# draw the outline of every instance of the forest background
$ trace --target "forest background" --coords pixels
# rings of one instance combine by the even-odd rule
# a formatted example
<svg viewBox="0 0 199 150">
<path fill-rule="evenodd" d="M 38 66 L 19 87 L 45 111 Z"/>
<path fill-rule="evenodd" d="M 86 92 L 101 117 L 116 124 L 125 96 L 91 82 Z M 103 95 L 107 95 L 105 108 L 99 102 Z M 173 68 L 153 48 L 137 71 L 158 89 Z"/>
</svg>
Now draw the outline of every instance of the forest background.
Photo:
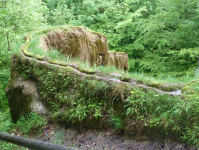
<svg viewBox="0 0 199 150">
<path fill-rule="evenodd" d="M 198 74 L 199 60 L 199 0 L 1 0 L 0 3 L 0 124 L 1 122 L 0 132 L 5 132 L 10 128 L 11 122 L 8 109 L 8 103 L 4 91 L 9 79 L 10 71 L 10 57 L 13 51 L 20 46 L 23 41 L 23 35 L 33 30 L 38 29 L 45 28 L 49 26 L 66 25 L 85 26 L 95 31 L 105 34 L 108 40 L 109 50 L 114 51 L 126 52 L 129 57 L 129 72 L 141 72 L 153 76 L 164 77 L 169 76 L 180 77 Z"/>
</svg>

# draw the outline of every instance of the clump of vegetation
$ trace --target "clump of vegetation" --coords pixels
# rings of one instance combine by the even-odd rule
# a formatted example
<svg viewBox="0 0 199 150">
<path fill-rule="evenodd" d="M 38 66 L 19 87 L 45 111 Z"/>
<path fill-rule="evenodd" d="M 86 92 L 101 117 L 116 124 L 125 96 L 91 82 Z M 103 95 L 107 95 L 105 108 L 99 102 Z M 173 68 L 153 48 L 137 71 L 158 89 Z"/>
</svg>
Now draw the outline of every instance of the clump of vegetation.
<svg viewBox="0 0 199 150">
<path fill-rule="evenodd" d="M 35 132 L 41 131 L 39 132 L 41 132 L 43 128 L 47 125 L 47 120 L 43 118 L 43 117 L 36 114 L 36 112 L 32 112 L 25 115 L 26 116 L 21 116 L 21 117 L 17 122 L 16 124 L 13 124 L 13 127 L 17 129 L 23 134 L 27 135 L 29 133 L 34 131 Z"/>
<path fill-rule="evenodd" d="M 134 131 L 142 132 L 142 130 L 151 130 L 148 128 L 154 127 L 163 130 L 166 134 L 173 133 L 179 135 L 185 141 L 187 141 L 191 144 L 199 146 L 199 141 L 197 133 L 198 133 L 198 119 L 197 115 L 198 109 L 197 103 L 199 102 L 197 97 L 186 99 L 182 99 L 179 97 L 174 97 L 166 95 L 161 95 L 152 91 L 148 91 L 146 94 L 146 91 L 137 88 L 133 88 L 135 89 L 131 91 L 132 95 L 125 100 L 125 106 L 126 110 L 124 111 L 123 116 L 124 117 L 123 122 L 126 126 L 122 126 L 127 131 L 136 132 Z M 190 135 L 195 136 L 191 138 Z"/>
<path fill-rule="evenodd" d="M 66 67 L 68 61 L 77 64 L 80 68 L 96 70 L 101 70 L 100 75 L 106 75 L 110 72 L 116 72 L 134 80 L 136 83 L 140 83 L 167 91 L 170 91 L 182 88 L 183 93 L 182 97 L 174 97 L 166 95 L 160 95 L 151 91 L 146 91 L 140 88 L 134 89 L 129 89 L 133 93 L 128 99 L 125 94 L 120 106 L 125 106 L 120 112 L 113 109 L 116 99 L 111 103 L 107 97 L 101 100 L 99 92 L 109 93 L 112 89 L 107 88 L 104 83 L 97 83 L 88 81 L 82 82 L 78 80 L 71 80 L 72 77 L 66 78 L 66 74 L 71 74 L 73 68 L 68 68 L 63 72 L 55 75 L 52 70 L 48 70 L 48 76 L 41 76 L 41 81 L 44 85 L 40 93 L 47 102 L 51 101 L 50 106 L 56 105 L 60 108 L 65 105 L 71 108 L 70 113 L 62 111 L 61 109 L 52 109 L 52 116 L 59 119 L 63 116 L 70 118 L 72 122 L 84 122 L 85 118 L 94 118 L 99 119 L 103 113 L 111 117 L 111 121 L 114 125 L 116 129 L 129 131 L 132 125 L 137 131 L 140 124 L 141 129 L 152 127 L 164 129 L 165 133 L 174 132 L 181 135 L 182 139 L 187 141 L 194 145 L 198 145 L 198 108 L 197 110 L 198 98 L 198 78 L 197 63 L 199 54 L 198 47 L 198 20 L 199 4 L 198 0 L 187 1 L 179 0 L 150 1 L 146 0 L 128 1 L 101 0 L 95 1 L 91 0 L 79 1 L 72 1 L 32 0 L 22 2 L 19 0 L 12 1 L 2 0 L 1 6 L 0 27 L 0 63 L 0 118 L 2 125 L 1 132 L 9 132 L 12 126 L 8 108 L 8 101 L 4 91 L 9 79 L 10 54 L 15 54 L 20 55 L 19 47 L 26 41 L 19 36 L 25 33 L 37 29 L 38 36 L 33 35 L 31 45 L 26 45 L 24 53 L 28 56 L 33 57 L 39 60 L 47 60 L 52 63 L 54 62 Z M 66 24 L 84 26 L 101 33 L 105 34 L 108 40 L 110 50 L 128 53 L 130 68 L 128 73 L 117 71 L 115 67 L 105 66 L 95 67 L 75 59 L 69 61 L 69 57 L 62 57 L 57 50 L 52 50 L 44 54 L 40 48 L 34 48 L 30 52 L 28 48 L 38 44 L 39 34 L 41 28 L 45 28 L 49 25 L 55 26 L 55 25 Z M 40 67 L 32 69 L 27 66 L 26 71 L 22 73 L 25 78 L 34 78 L 33 73 L 39 76 L 43 73 Z M 67 85 L 69 90 L 71 84 L 75 84 L 81 88 L 75 87 L 69 95 L 65 89 L 58 88 L 60 84 L 63 87 Z M 19 149 L 5 142 L 0 143 L 2 149 Z M 165 87 L 166 83 L 174 83 L 177 82 L 188 83 L 186 84 L 176 84 Z M 51 27 L 43 32 L 46 33 L 57 27 Z M 57 77 L 63 78 L 62 82 L 57 81 Z M 75 111 L 83 112 L 76 115 L 74 113 Z M 52 77 L 55 83 L 51 83 Z M 62 89 L 62 93 L 56 92 Z M 85 85 L 90 85 L 88 89 Z M 99 96 L 98 100 L 95 96 Z M 20 124 L 22 128 L 24 124 Z M 61 61 L 55 61 L 57 59 Z"/>
</svg>

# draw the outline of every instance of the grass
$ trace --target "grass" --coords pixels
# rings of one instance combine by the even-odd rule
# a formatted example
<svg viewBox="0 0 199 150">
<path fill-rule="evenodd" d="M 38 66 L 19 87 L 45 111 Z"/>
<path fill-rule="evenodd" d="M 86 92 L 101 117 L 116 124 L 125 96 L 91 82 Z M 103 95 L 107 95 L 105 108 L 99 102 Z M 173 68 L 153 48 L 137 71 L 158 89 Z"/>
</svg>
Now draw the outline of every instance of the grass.
<svg viewBox="0 0 199 150">
<path fill-rule="evenodd" d="M 177 77 L 169 76 L 161 77 L 163 76 L 154 77 L 143 73 L 135 72 L 126 72 L 119 70 L 113 66 L 100 66 L 96 67 L 95 65 L 93 66 L 89 66 L 91 65 L 87 62 L 81 61 L 80 59 L 76 58 L 72 58 L 69 56 L 65 56 L 60 53 L 62 52 L 55 49 L 51 49 L 46 52 L 42 52 L 44 51 L 38 46 L 40 41 L 41 40 L 39 40 L 42 35 L 48 31 L 50 31 L 53 29 L 58 29 L 55 27 L 50 29 L 49 28 L 46 32 L 45 30 L 37 33 L 33 35 L 33 38 L 30 45 L 29 51 L 33 53 L 38 55 L 38 58 L 42 57 L 48 57 L 52 59 L 52 61 L 57 60 L 61 63 L 61 62 L 65 64 L 68 63 L 73 63 L 77 65 L 81 68 L 89 69 L 94 70 L 100 70 L 102 75 L 110 76 L 109 73 L 112 72 L 118 73 L 123 75 L 124 76 L 129 77 L 135 79 L 135 77 L 137 81 L 142 83 L 145 84 L 149 84 L 151 82 L 158 82 L 159 84 L 176 83 L 185 83 L 195 79 L 198 78 L 199 74 L 197 70 L 196 71 L 195 75 L 189 76 Z M 116 78 L 118 77 L 113 77 Z"/>
<path fill-rule="evenodd" d="M 198 125 L 199 127 L 198 121 L 199 123 L 198 112 L 198 108 L 199 98 L 195 97 L 185 100 L 178 97 L 173 97 L 166 95 L 161 95 L 152 91 L 146 92 L 138 88 L 135 88 L 131 91 L 132 95 L 125 100 L 126 104 L 124 107 L 127 109 L 123 112 L 126 116 L 125 120 L 122 121 L 118 119 L 113 121 L 119 121 L 118 123 L 116 122 L 114 123 L 117 124 L 126 123 L 125 130 L 133 132 L 137 128 L 138 130 L 142 130 L 146 129 L 151 130 L 148 128 L 154 127 L 163 130 L 165 134 L 171 133 L 176 134 L 180 136 L 182 140 L 187 141 L 192 145 L 199 146 L 199 139 L 198 134 L 199 130 Z"/>
<path fill-rule="evenodd" d="M 174 132 L 179 135 L 182 134 L 181 139 L 187 141 L 191 144 L 195 145 L 199 145 L 199 131 L 198 106 L 199 101 L 197 97 L 192 97 L 188 99 L 166 95 L 161 95 L 153 91 L 148 90 L 144 90 L 140 88 L 134 88 L 131 92 L 131 94 L 128 98 L 124 100 L 124 110 L 123 107 L 120 113 L 113 113 L 110 120 L 114 127 L 118 130 L 123 130 L 133 132 L 129 130 L 134 130 L 139 133 L 141 129 L 148 128 L 146 129 L 154 128 L 164 130 L 166 134 L 170 132 Z M 39 37 L 43 34 L 42 32 L 34 36 L 30 45 L 29 51 L 43 57 L 50 57 L 52 62 L 58 62 L 73 63 L 82 68 L 101 71 L 100 75 L 111 77 L 109 73 L 114 72 L 118 73 L 136 80 L 136 82 L 155 87 L 159 87 L 165 84 L 176 83 L 186 83 L 199 77 L 199 72 L 197 69 L 194 75 L 190 76 L 176 77 L 166 76 L 168 77 L 158 77 L 148 76 L 143 73 L 126 72 L 118 70 L 112 66 L 92 66 L 87 62 L 80 61 L 78 58 L 70 58 L 70 56 L 63 56 L 60 51 L 52 49 L 44 53 L 41 48 L 38 47 L 39 41 Z M 64 84 L 67 82 L 72 85 L 76 85 L 72 94 L 76 94 L 74 98 L 71 98 L 70 110 L 63 112 L 59 108 L 61 104 L 56 104 L 54 108 L 51 104 L 52 109 L 57 109 L 53 112 L 55 118 L 63 117 L 65 112 L 66 118 L 73 122 L 81 122 L 89 116 L 88 113 L 92 111 L 92 117 L 96 118 L 101 117 L 101 113 L 106 111 L 105 106 L 99 105 L 99 104 L 96 98 L 99 91 L 108 90 L 102 83 L 91 82 L 86 80 L 82 83 L 78 80 L 71 82 L 69 81 L 70 79 L 65 80 L 62 78 L 64 82 L 59 83 Z M 45 84 L 46 81 L 50 82 L 57 79 L 57 73 L 53 75 L 48 72 L 42 81 L 43 86 L 47 86 L 40 89 L 47 89 L 41 94 L 44 99 L 51 94 L 62 96 L 63 93 L 58 93 L 62 87 L 66 89 L 63 84 L 58 86 L 54 83 L 52 83 L 52 88 L 49 82 Z M 35 128 L 43 126 L 46 122 L 40 118 L 34 117 L 34 113 L 32 118 L 22 118 L 14 128 L 20 128 L 26 134 Z M 33 124 L 33 126 L 27 124 L 27 120 Z M 198 91 L 198 87 L 193 87 Z M 68 94 L 64 93 L 64 97 Z M 60 98 L 56 99 L 60 101 Z M 105 102 L 101 103 L 105 105 Z M 69 103 L 63 98 L 66 102 Z"/>
</svg>

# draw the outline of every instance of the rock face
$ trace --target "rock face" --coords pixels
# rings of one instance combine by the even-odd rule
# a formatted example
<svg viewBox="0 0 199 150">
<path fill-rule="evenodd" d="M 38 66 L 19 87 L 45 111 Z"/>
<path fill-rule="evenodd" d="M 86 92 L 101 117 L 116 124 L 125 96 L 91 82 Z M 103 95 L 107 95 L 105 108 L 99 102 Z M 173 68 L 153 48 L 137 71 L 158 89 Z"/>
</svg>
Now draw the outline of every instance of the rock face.
<svg viewBox="0 0 199 150">
<path fill-rule="evenodd" d="M 119 69 L 124 70 L 128 70 L 128 56 L 126 53 L 120 52 L 121 53 L 107 51 L 109 50 L 108 49 L 107 38 L 103 35 L 99 33 L 89 31 L 88 29 L 85 29 L 81 27 L 72 27 L 68 28 L 64 28 L 55 30 L 49 32 L 41 38 L 41 41 L 40 46 L 46 51 L 51 49 L 55 49 L 60 50 L 63 54 L 73 58 L 78 57 L 80 60 L 90 62 L 91 66 L 95 64 L 97 66 L 103 65 L 106 66 L 107 64 L 112 65 Z"/>
<path fill-rule="evenodd" d="M 35 112 L 38 114 L 45 114 L 47 110 L 46 109 L 42 103 L 39 94 L 38 94 L 36 85 L 34 81 L 28 79 L 28 80 L 23 77 L 19 75 L 15 75 L 9 82 L 8 86 L 7 86 L 5 91 L 9 102 L 9 106 L 12 118 L 14 122 L 16 122 L 19 116 L 30 112 Z"/>
<path fill-rule="evenodd" d="M 113 52 L 109 51 L 109 60 L 108 64 L 111 65 L 112 65 L 119 69 L 126 71 L 128 71 L 129 66 L 128 63 L 128 55 L 126 53 L 120 52 Z"/>
<path fill-rule="evenodd" d="M 6 94 L 8 98 L 11 115 L 14 122 L 16 122 L 21 115 L 31 112 L 35 112 L 38 114 L 46 114 L 47 108 L 50 113 L 52 102 L 60 107 L 60 114 L 57 113 L 59 118 L 63 118 L 63 120 L 67 120 L 70 114 L 67 115 L 68 109 L 75 110 L 76 108 L 72 101 L 86 98 L 89 99 L 94 98 L 100 101 L 95 104 L 101 103 L 101 99 L 109 101 L 106 103 L 113 103 L 109 100 L 117 99 L 116 105 L 120 106 L 125 97 L 126 99 L 129 92 L 129 87 L 124 83 L 112 85 L 109 85 L 109 80 L 99 77 L 95 78 L 89 75 L 96 73 L 95 71 L 89 70 L 75 66 L 70 67 L 72 64 L 56 64 L 56 61 L 52 62 L 50 57 L 46 59 L 41 56 L 40 57 L 35 54 L 28 51 L 28 45 L 30 45 L 32 36 L 28 35 L 26 41 L 26 42 L 22 47 L 22 55 L 13 55 L 11 59 L 11 78 L 6 89 Z M 107 40 L 105 36 L 91 31 L 83 27 L 71 27 L 67 28 L 62 28 L 50 31 L 44 31 L 45 35 L 42 36 L 40 45 L 45 52 L 53 48 L 61 51 L 65 55 L 72 57 L 79 57 L 81 60 L 90 62 L 91 65 L 113 65 L 120 69 L 124 70 L 128 70 L 128 55 L 124 53 L 109 52 L 108 49 Z M 120 82 L 119 78 L 116 83 Z M 43 103 L 45 104 L 46 108 L 44 107 Z M 124 95 L 124 89 L 126 90 Z M 93 108 L 96 105 L 92 105 Z M 112 104 L 107 106 L 112 106 Z"/>
<path fill-rule="evenodd" d="M 99 63 L 96 63 L 100 61 L 100 64 L 105 65 L 107 65 L 109 57 L 107 40 L 105 36 L 98 33 L 92 32 L 85 29 L 83 28 L 77 27 L 75 28 L 65 29 L 59 30 L 55 30 L 51 32 L 47 33 L 47 35 L 43 36 L 43 42 L 42 46 L 45 50 L 46 48 L 51 49 L 55 48 L 62 51 L 61 52 L 65 55 L 73 57 L 71 58 L 77 57 L 84 61 L 90 62 L 91 65 L 95 65 L 93 64 L 99 65 Z"/>
</svg>

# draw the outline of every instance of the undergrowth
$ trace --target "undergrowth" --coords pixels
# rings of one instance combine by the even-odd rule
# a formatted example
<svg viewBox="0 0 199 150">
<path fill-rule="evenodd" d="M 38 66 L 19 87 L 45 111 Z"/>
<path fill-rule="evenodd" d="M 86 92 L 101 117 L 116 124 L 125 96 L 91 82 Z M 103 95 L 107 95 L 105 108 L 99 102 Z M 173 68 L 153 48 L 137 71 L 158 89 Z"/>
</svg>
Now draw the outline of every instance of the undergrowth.
<svg viewBox="0 0 199 150">
<path fill-rule="evenodd" d="M 43 118 L 43 117 L 36 114 L 36 112 L 32 112 L 30 113 L 29 113 L 24 116 L 20 117 L 20 118 L 17 122 L 16 124 L 13 124 L 13 128 L 17 129 L 23 134 L 27 135 L 28 133 L 32 133 L 34 130 L 34 132 L 38 132 L 39 131 L 40 133 L 47 124 L 47 120 Z"/>
<path fill-rule="evenodd" d="M 124 116 L 123 122 L 126 124 L 120 128 L 124 128 L 128 133 L 129 131 L 133 132 L 133 130 L 140 132 L 147 129 L 150 130 L 149 128 L 154 127 L 158 129 L 163 130 L 165 134 L 171 133 L 179 135 L 182 140 L 188 142 L 193 145 L 199 146 L 199 134 L 198 129 L 199 123 L 199 119 L 198 115 L 199 109 L 198 110 L 199 99 L 196 97 L 188 99 L 182 99 L 179 97 L 174 97 L 166 95 L 161 95 L 152 91 L 148 91 L 146 92 L 137 88 L 135 88 L 131 91 L 132 95 L 125 100 L 125 106 L 123 106 L 127 109 L 123 112 L 123 118 Z M 117 119 L 114 123 L 120 124 L 122 123 L 117 123 Z"/>
<path fill-rule="evenodd" d="M 77 124 L 81 127 L 88 125 L 98 125 L 101 119 L 111 124 L 116 130 L 134 133 L 137 135 L 142 134 L 145 130 L 149 130 L 152 128 L 163 131 L 166 134 L 175 134 L 180 135 L 181 139 L 193 145 L 199 146 L 199 130 L 198 125 L 199 118 L 197 117 L 199 111 L 197 106 L 199 102 L 198 97 L 192 97 L 187 99 L 160 94 L 156 92 L 140 88 L 134 88 L 112 85 L 112 89 L 109 85 L 112 84 L 93 80 L 92 78 L 81 78 L 74 76 L 70 69 L 57 69 L 56 67 L 40 66 L 32 58 L 31 62 L 19 62 L 19 68 L 16 68 L 26 79 L 30 78 L 35 80 L 41 86 L 39 91 L 45 105 L 49 108 L 53 121 L 66 121 L 76 125 Z M 90 66 L 89 63 L 80 61 L 78 58 L 72 58 L 69 56 L 63 56 L 59 50 L 52 49 L 44 53 L 38 46 L 38 40 L 41 34 L 33 37 L 30 47 L 30 51 L 37 54 L 64 62 L 77 64 L 80 67 L 96 70 L 101 70 L 102 74 L 99 75 L 107 75 L 111 72 L 115 72 L 134 79 L 136 78 L 136 82 L 148 85 L 154 84 L 155 86 L 161 84 L 179 82 L 185 83 L 198 78 L 198 70 L 196 70 L 194 75 L 179 78 L 170 76 L 164 77 L 159 77 L 147 76 L 143 73 L 135 73 L 119 71 L 113 66 Z M 10 115 L 9 113 L 7 100 L 1 103 L 0 132 L 8 132 L 13 128 L 28 136 L 28 133 L 35 131 L 38 132 L 47 124 L 47 121 L 35 113 L 30 113 L 20 118 L 17 124 L 12 124 Z M 6 84 L 2 82 L 0 85 L 0 96 L 3 96 L 6 100 L 3 90 Z M 19 48 L 20 43 L 14 48 Z M 3 141 L 2 146 L 7 145 Z M 11 148 L 8 144 L 7 147 Z"/>
<path fill-rule="evenodd" d="M 99 70 L 101 71 L 100 75 L 104 76 L 102 75 L 110 76 L 109 72 L 113 72 L 121 74 L 126 77 L 131 77 L 129 78 L 135 79 L 135 77 L 137 82 L 138 80 L 138 83 L 147 84 L 145 85 L 153 86 L 152 84 L 155 82 L 160 84 L 160 87 L 162 84 L 173 83 L 185 83 L 197 78 L 197 75 L 189 75 L 181 77 L 169 76 L 160 75 L 156 77 L 155 77 L 152 75 L 148 75 L 143 73 L 133 72 L 127 72 L 119 70 L 113 66 L 97 66 L 95 65 L 91 66 L 90 63 L 82 61 L 78 58 L 73 58 L 70 56 L 64 56 L 61 52 L 61 50 L 53 49 L 49 49 L 48 51 L 44 52 L 40 46 L 39 41 L 40 43 L 40 37 L 45 33 L 47 33 L 48 32 L 44 30 L 39 32 L 38 32 L 32 36 L 31 42 L 30 46 L 29 51 L 35 54 L 36 55 L 43 56 L 41 57 L 47 58 L 47 61 L 51 60 L 50 63 L 55 60 L 59 60 L 58 61 L 66 64 L 68 63 L 72 63 L 78 65 L 79 68 L 82 68 L 94 70 Z M 118 77 L 113 77 L 116 78 Z"/>
<path fill-rule="evenodd" d="M 108 86 L 107 82 L 100 82 L 91 78 L 83 77 L 78 77 L 70 70 L 59 69 L 55 67 L 45 66 L 45 69 L 33 61 L 30 63 L 24 62 L 22 67 L 18 71 L 31 76 L 28 77 L 35 79 L 40 86 L 40 93 L 44 100 L 44 103 L 48 105 L 53 121 L 66 121 L 81 127 L 88 126 L 92 126 L 93 122 L 100 123 L 100 119 L 112 124 L 115 129 L 119 131 L 125 131 L 128 133 L 133 133 L 136 135 L 144 133 L 147 130 L 156 129 L 163 132 L 165 135 L 170 134 L 174 134 L 179 136 L 183 140 L 197 146 L 199 137 L 196 133 L 198 133 L 198 125 L 199 120 L 198 115 L 198 104 L 199 102 L 197 97 L 188 99 L 181 98 L 180 96 L 172 96 L 141 88 L 135 87 L 134 88 L 126 87 Z M 48 74 L 46 74 L 46 70 L 48 70 Z M 124 95 L 120 95 L 122 91 Z M 193 134 L 193 138 L 189 137 Z M 29 69 L 27 72 L 27 65 Z M 105 116 L 108 116 L 108 120 Z M 92 123 L 88 122 L 92 120 Z"/>
</svg>

